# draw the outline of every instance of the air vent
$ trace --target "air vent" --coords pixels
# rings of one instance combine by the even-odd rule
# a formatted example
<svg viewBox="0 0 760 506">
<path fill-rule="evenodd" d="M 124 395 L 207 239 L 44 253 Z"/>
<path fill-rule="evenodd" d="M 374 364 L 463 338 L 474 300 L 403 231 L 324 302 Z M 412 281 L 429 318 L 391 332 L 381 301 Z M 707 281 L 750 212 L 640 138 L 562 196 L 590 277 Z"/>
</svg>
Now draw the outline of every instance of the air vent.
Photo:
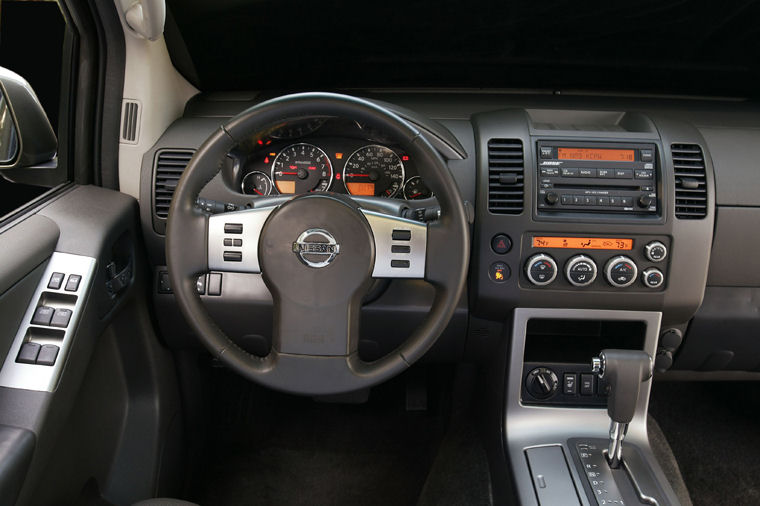
<svg viewBox="0 0 760 506">
<path fill-rule="evenodd" d="M 138 138 L 140 119 L 140 109 L 138 101 L 124 99 L 123 103 L 121 136 L 120 141 L 123 143 L 137 144 Z"/>
<path fill-rule="evenodd" d="M 157 217 L 162 218 L 167 218 L 172 197 L 178 182 L 185 168 L 194 154 L 193 150 L 161 150 L 156 155 L 154 169 L 154 212 Z"/>
<path fill-rule="evenodd" d="M 706 173 L 704 158 L 701 148 L 697 145 L 691 144 L 672 144 L 671 148 L 675 181 L 675 216 L 680 219 L 700 219 L 705 217 L 707 213 L 707 196 Z"/>
<path fill-rule="evenodd" d="M 498 214 L 519 214 L 523 212 L 524 198 L 524 169 L 523 146 L 522 141 L 518 139 L 491 139 L 488 143 L 488 207 L 490 212 Z"/>
</svg>

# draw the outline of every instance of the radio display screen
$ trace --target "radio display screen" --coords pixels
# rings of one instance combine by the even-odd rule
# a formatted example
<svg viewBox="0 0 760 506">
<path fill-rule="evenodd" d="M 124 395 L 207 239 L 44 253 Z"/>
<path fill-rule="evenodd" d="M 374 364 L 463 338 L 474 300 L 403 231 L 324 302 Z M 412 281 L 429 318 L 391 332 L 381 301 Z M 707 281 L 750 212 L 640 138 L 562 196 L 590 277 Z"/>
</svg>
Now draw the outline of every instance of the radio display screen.
<svg viewBox="0 0 760 506">
<path fill-rule="evenodd" d="M 624 162 L 634 162 L 634 150 L 628 149 L 606 149 L 584 148 L 568 148 L 558 147 L 558 159 L 563 160 L 605 161 Z"/>
<path fill-rule="evenodd" d="M 584 249 L 605 250 L 632 250 L 633 246 L 633 239 L 619 238 L 595 238 L 573 237 L 556 237 L 534 236 L 532 246 L 536 248 Z"/>
</svg>

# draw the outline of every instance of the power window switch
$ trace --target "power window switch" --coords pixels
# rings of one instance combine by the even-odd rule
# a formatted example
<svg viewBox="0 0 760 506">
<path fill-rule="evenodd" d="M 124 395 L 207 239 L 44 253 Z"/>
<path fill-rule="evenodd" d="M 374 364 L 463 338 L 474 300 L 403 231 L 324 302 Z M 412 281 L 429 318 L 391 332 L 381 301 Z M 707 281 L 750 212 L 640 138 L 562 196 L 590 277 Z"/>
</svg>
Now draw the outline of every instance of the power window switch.
<svg viewBox="0 0 760 506">
<path fill-rule="evenodd" d="M 65 273 L 55 272 L 51 275 L 47 288 L 56 290 L 60 289 L 63 283 L 65 277 Z"/>
<path fill-rule="evenodd" d="M 565 373 L 563 377 L 563 393 L 566 395 L 577 395 L 577 374 L 573 373 Z"/>
<path fill-rule="evenodd" d="M 77 291 L 82 278 L 80 275 L 72 274 L 69 276 L 65 286 L 65 291 L 73 292 Z"/>
<path fill-rule="evenodd" d="M 41 347 L 36 362 L 37 365 L 53 366 L 55 364 L 59 351 L 59 347 L 55 345 L 50 344 L 46 344 Z"/>
<path fill-rule="evenodd" d="M 581 380 L 580 391 L 581 395 L 589 396 L 594 394 L 594 375 L 590 373 L 581 374 Z"/>
<path fill-rule="evenodd" d="M 70 322 L 73 312 L 72 310 L 68 309 L 57 309 L 54 314 L 51 320 L 50 325 L 54 327 L 66 328 Z"/>
<path fill-rule="evenodd" d="M 31 323 L 35 325 L 49 326 L 53 317 L 55 310 L 54 308 L 46 306 L 39 306 L 35 311 Z"/>
<path fill-rule="evenodd" d="M 22 345 L 18 355 L 15 361 L 19 363 L 31 364 L 35 364 L 39 354 L 41 346 L 40 344 L 32 342 L 26 342 L 22 344 Z"/>
</svg>

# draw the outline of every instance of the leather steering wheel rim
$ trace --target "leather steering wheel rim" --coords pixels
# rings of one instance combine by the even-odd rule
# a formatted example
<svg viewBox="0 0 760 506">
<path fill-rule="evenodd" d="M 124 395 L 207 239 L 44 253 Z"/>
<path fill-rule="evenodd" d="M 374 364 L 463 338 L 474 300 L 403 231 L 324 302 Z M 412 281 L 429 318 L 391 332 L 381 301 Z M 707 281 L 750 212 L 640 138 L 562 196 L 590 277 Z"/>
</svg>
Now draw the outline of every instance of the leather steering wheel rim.
<svg viewBox="0 0 760 506">
<path fill-rule="evenodd" d="M 326 93 L 301 93 L 277 98 L 252 107 L 232 118 L 213 133 L 196 152 L 185 169 L 174 193 L 166 229 L 166 253 L 169 275 L 177 302 L 188 323 L 212 354 L 241 375 L 264 385 L 286 392 L 313 395 L 334 394 L 353 391 L 377 384 L 403 371 L 427 352 L 447 326 L 464 291 L 469 261 L 469 228 L 463 203 L 457 185 L 444 160 L 416 128 L 395 114 L 371 102 L 350 96 Z M 281 352 L 274 348 L 266 358 L 252 355 L 236 345 L 216 324 L 208 313 L 195 289 L 197 277 L 209 271 L 209 216 L 194 205 L 201 190 L 219 171 L 228 152 L 251 136 L 286 120 L 314 116 L 348 118 L 380 127 L 397 139 L 415 160 L 420 174 L 435 194 L 441 208 L 440 220 L 427 225 L 424 277 L 435 289 L 435 296 L 429 313 L 425 320 L 402 345 L 384 357 L 373 362 L 362 362 L 354 345 L 338 355 L 317 355 Z M 335 208 L 343 200 L 326 194 L 318 204 Z M 347 321 L 358 329 L 358 316 L 354 307 Z M 287 206 L 303 200 L 297 197 L 282 206 Z M 260 246 L 259 255 L 267 254 Z"/>
</svg>

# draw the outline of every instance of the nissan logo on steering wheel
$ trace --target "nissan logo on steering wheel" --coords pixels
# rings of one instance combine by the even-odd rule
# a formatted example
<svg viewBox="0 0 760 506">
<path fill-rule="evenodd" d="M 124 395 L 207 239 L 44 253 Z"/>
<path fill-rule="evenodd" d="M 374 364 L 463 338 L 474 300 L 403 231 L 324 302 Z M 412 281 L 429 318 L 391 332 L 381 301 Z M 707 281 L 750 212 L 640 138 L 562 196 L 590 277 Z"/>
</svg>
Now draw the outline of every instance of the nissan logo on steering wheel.
<svg viewBox="0 0 760 506">
<path fill-rule="evenodd" d="M 301 234 L 293 244 L 293 251 L 303 263 L 312 268 L 321 268 L 330 264 L 340 252 L 340 246 L 332 235 L 324 229 L 308 229 Z"/>
</svg>

